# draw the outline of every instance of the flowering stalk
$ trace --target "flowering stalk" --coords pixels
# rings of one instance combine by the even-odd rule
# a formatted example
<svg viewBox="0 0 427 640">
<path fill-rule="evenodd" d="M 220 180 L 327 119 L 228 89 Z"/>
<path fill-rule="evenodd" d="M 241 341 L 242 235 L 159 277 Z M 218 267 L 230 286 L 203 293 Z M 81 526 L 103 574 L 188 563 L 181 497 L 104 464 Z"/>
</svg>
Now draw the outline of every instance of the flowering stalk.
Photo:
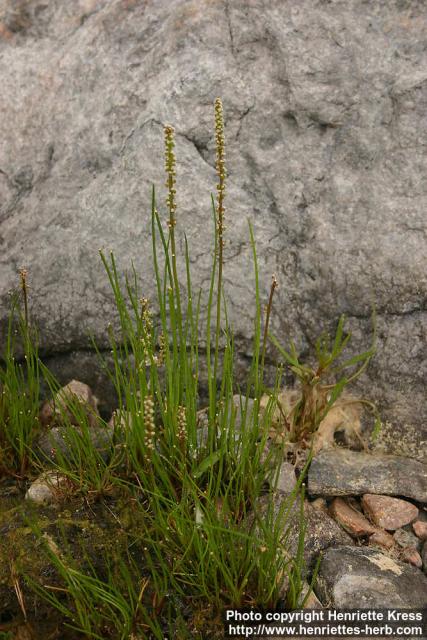
<svg viewBox="0 0 427 640">
<path fill-rule="evenodd" d="M 174 135 L 174 128 L 167 124 L 164 129 L 165 143 L 165 168 L 167 176 L 166 186 L 168 190 L 168 194 L 166 202 L 169 212 L 169 218 L 168 225 L 170 233 L 173 281 L 173 286 L 175 293 L 178 314 L 178 318 L 181 318 L 181 312 L 180 295 L 177 268 L 176 259 L 176 247 L 174 230 L 176 225 L 176 211 L 177 207 L 175 198 L 176 194 L 175 183 L 176 185 L 176 162 L 174 150 L 175 146 Z"/>
<path fill-rule="evenodd" d="M 148 395 L 144 398 L 143 404 L 144 408 L 144 425 L 145 429 L 144 438 L 144 443 L 146 448 L 150 453 L 154 448 L 155 429 L 154 414 L 154 404 L 152 396 Z"/>
<path fill-rule="evenodd" d="M 187 425 L 186 410 L 185 406 L 178 406 L 177 421 L 177 428 L 178 426 L 177 435 L 178 441 L 180 442 L 181 448 L 184 452 L 187 439 Z"/>
<path fill-rule="evenodd" d="M 225 148 L 223 108 L 221 98 L 215 99 L 215 128 L 216 150 L 216 169 L 218 177 L 217 192 L 217 205 L 216 212 L 218 263 L 217 298 L 216 329 L 214 372 L 214 381 L 216 381 L 218 364 L 219 336 L 220 332 L 221 310 L 222 282 L 224 257 L 223 258 L 224 240 L 224 232 L 225 228 L 224 223 L 225 208 L 224 206 L 226 173 L 225 160 Z"/>
<path fill-rule="evenodd" d="M 274 293 L 277 287 L 278 287 L 278 283 L 275 275 L 273 273 L 268 303 L 266 307 L 265 314 L 265 320 L 263 340 L 262 350 L 261 369 L 261 374 L 263 374 L 266 349 L 268 335 L 268 331 L 270 318 L 272 307 Z"/>
<path fill-rule="evenodd" d="M 29 319 L 28 308 L 28 296 L 27 271 L 25 268 L 21 268 L 19 272 L 20 276 L 20 284 L 23 295 L 24 308 L 24 312 L 25 326 L 28 330 Z"/>
</svg>

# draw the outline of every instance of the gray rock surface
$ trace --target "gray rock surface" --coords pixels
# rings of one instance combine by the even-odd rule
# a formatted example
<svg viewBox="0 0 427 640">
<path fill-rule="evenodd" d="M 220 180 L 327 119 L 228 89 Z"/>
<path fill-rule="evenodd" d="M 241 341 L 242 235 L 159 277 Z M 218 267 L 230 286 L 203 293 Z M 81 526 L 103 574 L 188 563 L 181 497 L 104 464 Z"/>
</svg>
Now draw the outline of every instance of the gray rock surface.
<svg viewBox="0 0 427 640">
<path fill-rule="evenodd" d="M 132 257 L 144 278 L 144 294 L 153 297 L 149 220 L 151 183 L 158 185 L 160 215 L 165 216 L 162 126 L 166 121 L 176 126 L 178 162 L 178 233 L 185 227 L 192 250 L 195 283 L 206 289 L 211 253 L 205 246 L 212 235 L 209 193 L 215 189 L 213 103 L 218 94 L 224 100 L 229 177 L 227 196 L 226 282 L 229 296 L 229 313 L 238 333 L 236 349 L 244 366 L 250 347 L 253 313 L 253 283 L 247 217 L 252 219 L 258 249 L 262 298 L 267 299 L 271 273 L 276 273 L 279 283 L 271 329 L 282 339 L 295 338 L 300 349 L 307 352 L 322 328 L 333 329 L 340 312 L 348 314 L 356 349 L 365 349 L 370 338 L 370 305 L 375 300 L 378 314 L 378 354 L 358 388 L 378 401 L 394 436 L 381 444 L 387 451 L 396 447 L 425 456 L 427 409 L 423 400 L 426 371 L 425 177 L 427 68 L 424 42 L 425 3 L 369 0 L 365 2 L 294 0 L 119 0 L 0 0 L 1 117 L 0 178 L 0 318 L 7 317 L 8 291 L 17 284 L 17 269 L 24 264 L 29 270 L 32 315 L 40 327 L 43 352 L 60 359 L 69 376 L 81 377 L 78 353 L 87 358 L 89 330 L 107 350 L 107 323 L 116 317 L 97 248 L 114 249 L 120 267 L 129 268 Z M 89 365 L 83 379 L 92 385 L 100 377 Z M 67 354 L 77 368 L 70 372 Z"/>
<path fill-rule="evenodd" d="M 416 460 L 392 455 L 375 455 L 336 448 L 322 451 L 312 460 L 308 475 L 308 491 L 311 496 L 321 495 L 328 496 L 351 495 L 361 495 L 367 493 L 374 493 L 395 496 L 404 496 L 422 502 L 427 502 L 427 465 Z"/>
<path fill-rule="evenodd" d="M 320 552 L 332 546 L 351 545 L 352 539 L 328 514 L 314 507 L 305 500 L 304 505 L 304 520 L 306 524 L 306 533 L 304 541 L 304 571 L 311 571 L 314 567 Z M 249 523 L 253 523 L 254 515 L 266 522 L 269 526 L 273 526 L 276 518 L 286 514 L 284 521 L 284 541 L 290 557 L 295 557 L 300 533 L 300 497 L 291 499 L 285 494 L 277 491 L 273 496 L 273 511 L 267 521 L 269 497 L 265 495 L 259 499 L 255 509 L 255 514 L 249 515 Z"/>
<path fill-rule="evenodd" d="M 305 502 L 304 509 L 304 518 L 307 526 L 304 544 L 304 554 L 305 568 L 309 571 L 313 570 L 320 553 L 326 549 L 340 545 L 351 545 L 353 542 L 352 538 L 340 527 L 330 515 L 314 508 L 307 502 Z M 300 525 L 299 518 L 294 516 L 291 521 L 291 526 L 289 532 L 289 541 L 291 555 L 295 554 L 297 549 Z"/>
<path fill-rule="evenodd" d="M 272 479 L 273 485 L 276 491 L 286 494 L 291 494 L 294 490 L 296 486 L 297 481 L 293 465 L 288 462 L 283 461 L 278 469 L 277 478 L 275 474 Z"/>
<path fill-rule="evenodd" d="M 36 453 L 42 462 L 60 462 L 62 457 L 69 461 L 74 459 L 76 454 L 77 444 L 82 441 L 89 446 L 106 461 L 110 458 L 113 446 L 114 430 L 113 426 L 94 426 L 80 432 L 78 427 L 68 426 L 56 426 L 42 432 L 35 442 Z"/>
<path fill-rule="evenodd" d="M 242 424 L 249 430 L 253 422 L 254 399 L 248 397 L 246 405 L 246 398 L 239 394 L 234 394 L 228 409 L 226 424 L 231 428 L 231 421 L 233 416 L 233 422 L 234 438 L 237 443 L 241 438 Z M 197 443 L 199 447 L 207 445 L 209 433 L 209 421 L 208 417 L 209 413 L 207 406 L 197 412 Z"/>
<path fill-rule="evenodd" d="M 344 546 L 326 550 L 321 563 L 315 590 L 321 601 L 327 606 L 352 609 L 365 608 L 425 608 L 427 604 L 427 580 L 425 575 L 418 569 L 393 559 L 377 550 L 364 547 L 350 547 Z"/>
</svg>

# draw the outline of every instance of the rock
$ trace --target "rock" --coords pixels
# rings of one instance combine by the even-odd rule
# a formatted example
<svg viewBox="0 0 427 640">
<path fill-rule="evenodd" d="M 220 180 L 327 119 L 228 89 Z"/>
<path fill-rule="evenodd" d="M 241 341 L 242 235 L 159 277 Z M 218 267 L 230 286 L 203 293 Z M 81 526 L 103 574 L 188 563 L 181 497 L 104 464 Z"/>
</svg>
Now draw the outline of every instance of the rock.
<svg viewBox="0 0 427 640">
<path fill-rule="evenodd" d="M 348 533 L 354 537 L 364 536 L 375 533 L 376 529 L 361 513 L 350 507 L 346 501 L 341 498 L 335 498 L 329 509 L 330 513 L 334 518 Z"/>
<path fill-rule="evenodd" d="M 401 556 L 402 560 L 416 567 L 421 569 L 423 565 L 422 559 L 416 548 L 412 547 L 404 547 L 401 552 Z"/>
<path fill-rule="evenodd" d="M 25 499 L 40 505 L 48 505 L 59 501 L 63 491 L 67 484 L 68 480 L 66 476 L 54 471 L 49 471 L 41 474 L 30 486 L 25 495 Z"/>
<path fill-rule="evenodd" d="M 393 537 L 396 542 L 399 546 L 403 548 L 408 547 L 413 547 L 417 550 L 421 550 L 421 542 L 412 532 L 402 528 L 400 528 L 394 532 Z"/>
<path fill-rule="evenodd" d="M 40 413 L 40 420 L 43 425 L 50 425 L 54 423 L 61 423 L 68 419 L 70 424 L 78 425 L 80 422 L 79 415 L 79 411 L 84 411 L 90 424 L 95 426 L 98 422 L 97 399 L 93 394 L 89 386 L 77 380 L 71 380 L 68 384 L 61 388 L 56 394 L 53 400 L 46 402 L 43 406 Z"/>
<path fill-rule="evenodd" d="M 367 516 L 377 525 L 385 529 L 393 531 L 410 523 L 418 516 L 418 508 L 413 504 L 403 500 L 386 496 L 369 494 L 365 494 L 362 498 L 362 506 Z"/>
<path fill-rule="evenodd" d="M 394 547 L 395 543 L 393 536 L 386 532 L 379 529 L 372 534 L 369 538 L 369 545 L 377 545 L 386 549 L 390 549 Z"/>
<path fill-rule="evenodd" d="M 352 538 L 326 513 L 313 507 L 306 499 L 304 505 L 304 519 L 307 527 L 304 545 L 304 572 L 309 571 L 313 568 L 320 551 L 332 546 L 347 544 L 352 544 Z M 272 494 L 273 504 L 273 511 L 270 515 L 271 520 L 268 520 L 268 526 L 273 526 L 282 509 L 287 514 L 282 538 L 290 558 L 294 556 L 297 549 L 300 530 L 300 497 L 290 499 L 288 495 L 276 491 Z M 260 496 L 253 512 L 249 514 L 247 522 L 248 527 L 254 526 L 255 518 L 262 519 L 266 524 L 270 495 Z"/>
<path fill-rule="evenodd" d="M 368 493 L 403 496 L 422 502 L 427 501 L 427 466 L 418 461 L 402 457 L 389 455 L 375 455 L 347 450 L 337 449 L 321 451 L 313 460 L 308 475 L 308 491 L 310 495 L 334 496 L 347 495 L 361 495 Z"/>
<path fill-rule="evenodd" d="M 72 452 L 75 446 L 75 436 L 73 436 L 72 430 L 76 430 L 76 435 L 80 427 L 74 426 L 60 426 L 51 428 L 40 435 L 35 442 L 36 452 L 44 461 L 59 462 L 58 452 L 67 459 L 70 460 L 72 456 Z M 90 428 L 79 437 L 88 438 L 92 447 L 106 460 L 110 457 L 113 444 L 114 428 L 106 426 L 99 426 Z"/>
<path fill-rule="evenodd" d="M 311 506 L 316 509 L 322 510 L 323 512 L 328 513 L 328 508 L 326 500 L 322 498 L 317 498 L 311 501 L 310 502 Z"/>
<path fill-rule="evenodd" d="M 324 607 L 320 601 L 313 590 L 312 590 L 309 595 L 304 605 L 303 609 L 321 609 Z M 305 583 L 303 588 L 302 597 L 304 598 L 308 591 L 309 587 L 308 583 Z"/>
<path fill-rule="evenodd" d="M 413 521 L 412 526 L 414 531 L 417 537 L 422 541 L 427 540 L 427 522 L 423 522 L 418 520 L 414 522 Z"/>
<path fill-rule="evenodd" d="M 308 571 L 312 570 L 319 555 L 319 553 L 330 547 L 346 544 L 352 544 L 352 539 L 329 515 L 320 510 L 313 508 L 309 502 L 305 501 L 304 508 L 304 517 L 307 525 L 306 534 L 304 545 L 304 557 L 305 565 Z M 299 529 L 299 523 L 298 512 L 295 510 L 290 521 L 289 537 L 287 541 L 290 554 L 294 555 L 297 549 Z"/>
<path fill-rule="evenodd" d="M 321 601 L 333 608 L 346 608 L 350 609 L 369 608 L 425 608 L 427 604 L 427 577 L 420 571 L 414 567 L 393 559 L 377 550 L 365 547 L 355 547 L 343 546 L 335 548 L 330 548 L 325 551 L 321 563 L 315 590 Z"/>
<path fill-rule="evenodd" d="M 378 346 L 375 363 L 358 382 L 360 391 L 379 400 L 396 442 L 402 433 L 411 433 L 418 455 L 425 455 L 426 426 L 425 387 L 425 312 L 424 159 L 425 150 L 424 3 L 413 3 L 410 14 L 398 3 L 357 2 L 313 3 L 309 0 L 209 2 L 205 0 L 157 0 L 153 3 L 107 0 L 65 3 L 53 0 L 15 16 L 15 0 L 3 0 L 7 17 L 2 23 L 2 66 L 0 188 L 2 208 L 1 319 L 8 315 L 7 291 L 16 285 L 16 267 L 24 262 L 29 269 L 32 291 L 32 314 L 40 329 L 41 348 L 50 355 L 85 354 L 91 345 L 88 333 L 92 331 L 102 349 L 108 349 L 108 321 L 116 321 L 112 295 L 98 255 L 98 247 L 114 248 L 119 268 L 129 268 L 133 258 L 137 271 L 144 274 L 144 296 L 154 299 L 149 222 L 151 184 L 157 184 L 160 216 L 165 220 L 162 125 L 167 122 L 176 126 L 178 166 L 178 235 L 185 228 L 197 267 L 192 273 L 196 290 L 207 281 L 211 260 L 210 194 L 216 187 L 212 101 L 220 94 L 224 102 L 229 173 L 227 200 L 226 272 L 229 316 L 237 330 L 235 347 L 242 373 L 253 335 L 253 283 L 247 215 L 253 216 L 260 266 L 261 300 L 267 301 L 270 274 L 281 268 L 272 327 L 275 334 L 297 340 L 298 349 L 306 350 L 323 329 L 332 329 L 341 311 L 349 314 L 354 350 L 366 349 L 373 289 L 377 310 Z M 180 275 L 185 278 L 183 255 L 179 254 Z"/>
<path fill-rule="evenodd" d="M 247 406 L 245 408 L 245 397 L 238 394 L 235 394 L 232 399 L 232 403 L 228 409 L 228 418 L 227 423 L 230 424 L 231 416 L 234 415 L 234 421 L 235 439 L 237 440 L 241 437 L 240 432 L 242 428 L 242 422 L 244 417 L 246 428 L 251 424 L 251 416 L 254 405 L 254 401 L 252 398 L 248 398 Z M 204 446 L 207 444 L 208 432 L 208 409 L 204 408 L 197 412 L 197 426 L 198 424 L 197 440 L 198 446 Z"/>
<path fill-rule="evenodd" d="M 275 487 L 276 491 L 286 494 L 290 494 L 295 488 L 297 482 L 293 465 L 285 461 L 280 465 L 278 473 L 277 484 Z"/>
</svg>

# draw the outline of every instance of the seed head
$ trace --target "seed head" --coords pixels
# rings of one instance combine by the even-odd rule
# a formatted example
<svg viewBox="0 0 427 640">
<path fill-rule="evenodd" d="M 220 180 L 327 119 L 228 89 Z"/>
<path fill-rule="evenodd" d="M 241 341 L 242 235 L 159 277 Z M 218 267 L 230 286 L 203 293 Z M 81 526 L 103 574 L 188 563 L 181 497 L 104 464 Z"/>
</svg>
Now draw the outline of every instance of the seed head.
<svg viewBox="0 0 427 640">
<path fill-rule="evenodd" d="M 157 358 L 157 362 L 158 366 L 160 366 L 164 363 L 166 355 L 167 343 L 166 339 L 163 333 L 162 332 L 159 336 L 158 340 L 159 346 L 159 350 Z"/>
<path fill-rule="evenodd" d="M 182 444 L 186 442 L 187 436 L 187 427 L 186 408 L 180 405 L 178 408 L 177 417 L 178 431 L 177 436 L 179 440 Z"/>
<path fill-rule="evenodd" d="M 176 214 L 176 203 L 175 199 L 176 193 L 175 187 L 176 181 L 175 177 L 176 175 L 176 162 L 174 150 L 175 146 L 174 135 L 174 128 L 167 124 L 164 128 L 165 150 L 165 169 L 167 176 L 166 186 L 168 190 L 168 194 L 166 202 L 169 212 L 169 220 L 168 224 L 169 228 L 173 228 L 176 223 L 175 212 Z"/>
<path fill-rule="evenodd" d="M 24 312 L 25 324 L 28 328 L 29 317 L 28 310 L 28 290 L 27 277 L 28 271 L 24 268 L 19 269 L 20 279 L 20 284 L 23 296 L 24 306 Z"/>
<path fill-rule="evenodd" d="M 224 215 L 225 211 L 224 206 L 226 172 L 225 161 L 225 149 L 224 126 L 223 108 L 221 98 L 215 99 L 215 128 L 216 150 L 216 169 L 219 180 L 217 186 L 217 228 L 221 254 L 222 254 L 224 225 Z"/>
<path fill-rule="evenodd" d="M 155 428 L 154 415 L 154 404 L 152 396 L 148 395 L 144 399 L 143 403 L 144 411 L 144 428 L 145 426 L 144 442 L 146 449 L 150 451 L 154 449 Z"/>
</svg>

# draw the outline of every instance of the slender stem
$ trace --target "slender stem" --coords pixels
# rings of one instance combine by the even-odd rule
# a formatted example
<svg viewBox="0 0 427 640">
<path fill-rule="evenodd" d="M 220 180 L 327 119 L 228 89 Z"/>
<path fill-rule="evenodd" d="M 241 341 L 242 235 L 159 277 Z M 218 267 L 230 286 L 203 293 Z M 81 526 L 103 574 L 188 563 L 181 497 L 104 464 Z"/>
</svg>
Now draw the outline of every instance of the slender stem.
<svg viewBox="0 0 427 640">
<path fill-rule="evenodd" d="M 269 300 L 266 309 L 266 313 L 264 330 L 262 350 L 261 369 L 261 375 L 264 371 L 264 366 L 268 333 L 269 324 L 272 307 L 274 292 L 278 285 L 275 275 L 272 275 L 272 281 L 270 291 Z"/>
<path fill-rule="evenodd" d="M 167 204 L 169 211 L 169 219 L 168 224 L 170 241 L 172 264 L 172 280 L 171 284 L 172 292 L 172 298 L 176 303 L 176 314 L 171 312 L 171 318 L 175 317 L 178 323 L 179 345 L 178 349 L 177 341 L 174 337 L 174 351 L 178 354 L 178 358 L 182 357 L 183 370 L 182 372 L 185 376 L 186 362 L 186 345 L 184 339 L 182 321 L 181 302 L 176 257 L 176 246 L 174 229 L 176 225 L 176 203 L 175 198 L 176 192 L 175 188 L 176 178 L 175 180 L 176 173 L 175 168 L 176 164 L 174 150 L 175 145 L 174 138 L 174 128 L 168 125 L 164 128 L 165 138 L 165 167 L 167 175 L 167 180 L 166 184 L 168 191 Z M 180 400 L 180 386 L 181 376 L 177 377 L 178 391 L 178 404 Z M 171 407 L 171 411 L 175 411 L 176 407 Z"/>
<path fill-rule="evenodd" d="M 27 275 L 27 271 L 24 267 L 19 270 L 20 276 L 21 289 L 23 294 L 24 308 L 24 314 L 25 326 L 27 330 L 29 323 L 28 302 L 28 292 Z"/>
<path fill-rule="evenodd" d="M 224 256 L 223 258 L 224 240 L 224 217 L 225 211 L 224 204 L 226 175 L 225 158 L 224 123 L 222 102 L 218 97 L 215 101 L 215 120 L 216 142 L 216 168 L 219 180 L 217 187 L 217 197 L 216 218 L 218 242 L 218 265 L 216 323 L 215 332 L 215 348 L 214 371 L 214 383 L 216 384 L 219 354 L 219 341 L 221 317 L 221 307 L 222 287 Z"/>
</svg>

